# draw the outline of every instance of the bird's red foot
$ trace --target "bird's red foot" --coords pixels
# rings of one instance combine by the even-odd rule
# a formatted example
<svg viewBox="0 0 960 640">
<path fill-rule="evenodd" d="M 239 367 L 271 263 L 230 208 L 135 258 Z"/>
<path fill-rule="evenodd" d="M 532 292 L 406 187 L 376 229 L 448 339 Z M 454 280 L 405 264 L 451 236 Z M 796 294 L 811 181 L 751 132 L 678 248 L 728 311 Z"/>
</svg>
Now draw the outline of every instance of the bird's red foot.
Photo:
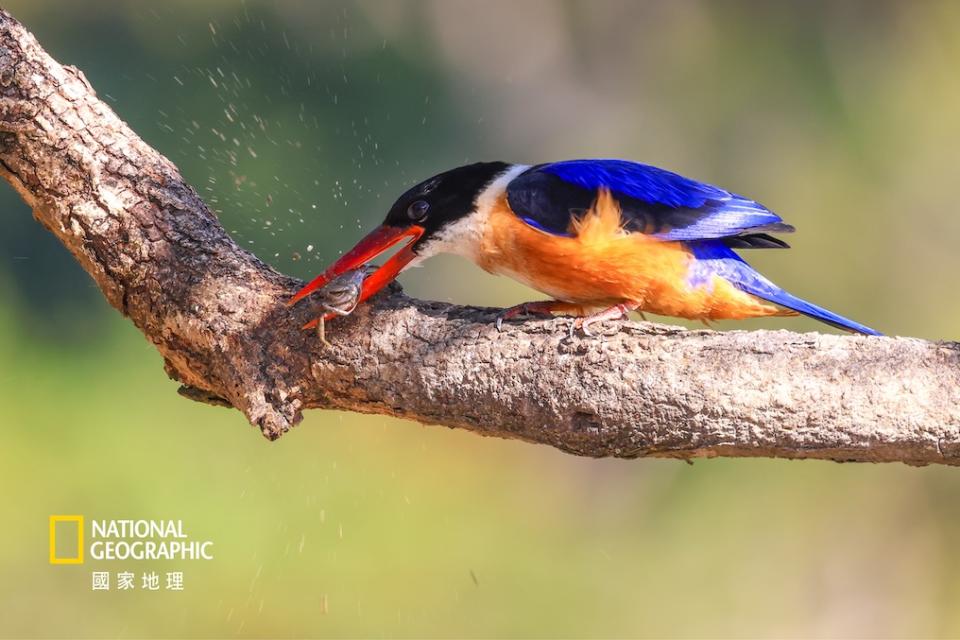
<svg viewBox="0 0 960 640">
<path fill-rule="evenodd" d="M 502 324 L 504 320 L 510 320 L 522 315 L 532 315 L 542 317 L 552 317 L 552 313 L 571 313 L 575 315 L 583 315 L 583 309 L 581 305 L 552 300 L 550 301 L 544 301 L 528 302 L 505 309 L 498 314 L 495 323 L 498 331 L 502 331 Z"/>
<path fill-rule="evenodd" d="M 585 335 L 590 336 L 594 335 L 590 330 L 590 326 L 609 320 L 617 320 L 626 317 L 630 312 L 635 310 L 639 307 L 639 303 L 631 301 L 627 301 L 613 306 L 593 314 L 576 319 L 572 325 L 570 331 L 570 335 L 573 336 L 575 330 L 580 329 Z"/>
</svg>

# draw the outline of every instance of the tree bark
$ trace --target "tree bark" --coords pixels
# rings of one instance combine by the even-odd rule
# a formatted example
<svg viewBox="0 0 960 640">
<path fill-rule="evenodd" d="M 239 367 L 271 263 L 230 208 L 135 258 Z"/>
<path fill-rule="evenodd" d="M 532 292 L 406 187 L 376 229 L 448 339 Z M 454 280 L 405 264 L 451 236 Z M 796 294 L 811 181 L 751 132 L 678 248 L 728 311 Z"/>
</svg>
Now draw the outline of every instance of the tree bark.
<svg viewBox="0 0 960 640">
<path fill-rule="evenodd" d="M 931 343 L 916 339 L 798 334 L 785 331 L 728 332 L 696 331 L 651 324 L 626 323 L 617 335 L 568 338 L 566 320 L 532 321 L 494 329 L 494 310 L 413 300 L 395 286 L 329 327 L 330 349 L 301 327 L 313 311 L 307 304 L 291 309 L 285 303 L 302 282 L 281 274 L 238 246 L 170 161 L 142 141 L 97 96 L 80 71 L 53 61 L 26 29 L 6 12 L 0 12 L 0 172 L 29 204 L 37 220 L 59 238 L 92 277 L 111 304 L 134 322 L 163 355 L 168 375 L 182 383 L 185 396 L 236 407 L 271 440 L 301 421 L 303 408 L 324 408 L 383 414 L 471 430 L 475 433 L 547 444 L 577 455 L 632 457 L 758 456 L 856 461 L 960 464 L 960 349 L 956 343 Z"/>
</svg>

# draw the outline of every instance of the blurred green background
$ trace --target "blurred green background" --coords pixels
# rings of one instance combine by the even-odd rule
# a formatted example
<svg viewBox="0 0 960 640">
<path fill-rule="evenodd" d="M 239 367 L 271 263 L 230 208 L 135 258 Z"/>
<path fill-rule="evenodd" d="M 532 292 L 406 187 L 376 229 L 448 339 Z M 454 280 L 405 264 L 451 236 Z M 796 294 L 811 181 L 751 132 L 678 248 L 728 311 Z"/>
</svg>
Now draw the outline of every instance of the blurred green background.
<svg viewBox="0 0 960 640">
<path fill-rule="evenodd" d="M 316 411 L 277 443 L 269 444 L 237 413 L 180 400 L 151 346 L 104 302 L 92 283 L 7 185 L 0 188 L 0 378 L 0 480 L 4 484 L 0 563 L 0 634 L 12 637 L 599 636 L 960 637 L 960 472 L 954 469 L 746 460 L 696 462 L 585 460 L 540 447 L 375 417 Z M 242 243 L 285 272 L 311 277 L 381 218 L 391 200 L 413 182 L 465 161 L 497 159 L 531 163 L 577 157 L 623 157 L 649 162 L 753 196 L 799 227 L 790 252 L 754 252 L 751 261 L 782 286 L 883 331 L 932 339 L 957 338 L 957 179 L 960 151 L 960 2 L 418 2 L 278 3 L 177 0 L 164 3 L 16 0 L 5 3 L 57 59 L 81 68 L 104 99 L 147 140 L 174 160 Z M 47 516 L 80 512 L 90 518 L 182 518 L 191 535 L 215 540 L 214 562 L 168 564 L 185 572 L 185 592 L 92 593 L 89 572 L 98 567 L 47 564 Z M 530 292 L 455 259 L 438 258 L 401 279 L 414 296 L 503 306 L 525 300 Z M 722 326 L 831 331 L 804 318 Z M 103 565 L 110 571 L 153 569 L 164 563 Z"/>
</svg>

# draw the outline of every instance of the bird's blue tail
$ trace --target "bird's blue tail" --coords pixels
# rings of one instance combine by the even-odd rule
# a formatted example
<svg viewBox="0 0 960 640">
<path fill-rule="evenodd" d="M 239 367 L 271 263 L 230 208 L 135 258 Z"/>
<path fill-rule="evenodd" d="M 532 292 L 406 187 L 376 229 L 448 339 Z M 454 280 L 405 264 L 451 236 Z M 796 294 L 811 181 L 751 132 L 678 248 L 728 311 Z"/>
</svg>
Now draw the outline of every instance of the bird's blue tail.
<svg viewBox="0 0 960 640">
<path fill-rule="evenodd" d="M 690 282 L 695 285 L 708 282 L 712 275 L 719 275 L 741 290 L 769 302 L 779 305 L 843 330 L 869 335 L 881 336 L 882 334 L 866 326 L 838 315 L 828 310 L 796 297 L 780 288 L 757 272 L 728 247 L 718 242 L 699 242 L 689 244 L 696 260 L 691 269 Z"/>
</svg>

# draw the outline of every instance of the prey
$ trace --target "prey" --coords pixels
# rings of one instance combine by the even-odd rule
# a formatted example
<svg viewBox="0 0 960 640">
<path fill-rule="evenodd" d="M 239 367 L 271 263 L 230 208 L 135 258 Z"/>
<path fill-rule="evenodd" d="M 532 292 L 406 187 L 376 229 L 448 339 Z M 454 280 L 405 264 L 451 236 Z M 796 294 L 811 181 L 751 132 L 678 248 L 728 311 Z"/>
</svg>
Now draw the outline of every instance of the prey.
<svg viewBox="0 0 960 640">
<path fill-rule="evenodd" d="M 335 315 L 347 316 L 355 310 L 360 300 L 363 282 L 377 268 L 368 265 L 358 269 L 352 270 L 342 274 L 332 280 L 316 292 L 315 297 L 324 313 L 317 318 L 316 323 L 317 334 L 321 342 L 326 346 L 332 346 L 325 336 L 325 320 Z"/>
</svg>

